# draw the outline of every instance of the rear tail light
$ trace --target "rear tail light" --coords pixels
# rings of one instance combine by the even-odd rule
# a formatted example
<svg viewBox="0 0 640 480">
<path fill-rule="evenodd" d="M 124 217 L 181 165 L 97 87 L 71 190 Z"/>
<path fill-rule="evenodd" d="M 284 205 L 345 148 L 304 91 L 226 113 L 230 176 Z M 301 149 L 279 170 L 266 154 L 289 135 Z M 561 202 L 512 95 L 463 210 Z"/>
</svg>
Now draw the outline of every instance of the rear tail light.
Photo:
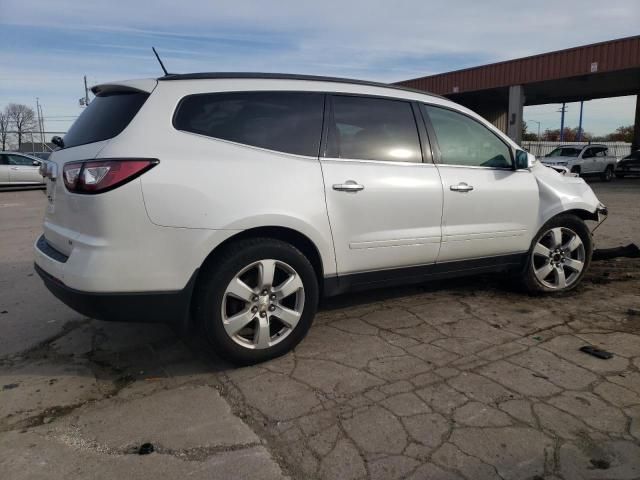
<svg viewBox="0 0 640 480">
<path fill-rule="evenodd" d="M 63 176 L 65 185 L 70 192 L 82 194 L 93 194 L 102 193 L 116 188 L 136 178 L 152 168 L 160 162 L 156 159 L 103 159 L 66 163 L 63 168 Z"/>
</svg>

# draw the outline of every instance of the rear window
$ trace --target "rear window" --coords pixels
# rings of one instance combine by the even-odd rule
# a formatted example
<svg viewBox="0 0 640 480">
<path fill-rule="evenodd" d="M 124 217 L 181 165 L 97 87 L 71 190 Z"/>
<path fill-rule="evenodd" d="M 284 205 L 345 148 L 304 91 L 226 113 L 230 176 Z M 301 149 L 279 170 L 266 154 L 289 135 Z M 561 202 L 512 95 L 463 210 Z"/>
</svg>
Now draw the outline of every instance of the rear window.
<svg viewBox="0 0 640 480">
<path fill-rule="evenodd" d="M 266 92 L 241 92 L 198 94 L 185 97 L 179 105 L 174 118 L 174 125 L 176 129 L 272 150 L 307 156 L 319 156 L 324 103 L 324 94 L 309 92 Z"/>
<path fill-rule="evenodd" d="M 128 91 L 124 92 L 111 92 L 97 95 L 81 114 L 64 137 L 65 148 L 111 139 L 123 131 L 140 109 L 148 97 L 148 93 L 136 91 Z"/>
</svg>

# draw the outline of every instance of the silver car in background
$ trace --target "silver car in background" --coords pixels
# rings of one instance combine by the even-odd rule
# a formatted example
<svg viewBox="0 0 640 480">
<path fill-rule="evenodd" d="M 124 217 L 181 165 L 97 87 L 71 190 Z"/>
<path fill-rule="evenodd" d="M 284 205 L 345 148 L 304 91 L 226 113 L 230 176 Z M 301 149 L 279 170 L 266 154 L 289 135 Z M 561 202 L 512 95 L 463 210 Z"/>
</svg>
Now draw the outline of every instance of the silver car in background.
<svg viewBox="0 0 640 480">
<path fill-rule="evenodd" d="M 43 161 L 35 157 L 15 152 L 0 152 L 0 186 L 15 186 L 40 185 L 44 186 L 44 179 L 40 173 L 39 169 Z"/>
</svg>

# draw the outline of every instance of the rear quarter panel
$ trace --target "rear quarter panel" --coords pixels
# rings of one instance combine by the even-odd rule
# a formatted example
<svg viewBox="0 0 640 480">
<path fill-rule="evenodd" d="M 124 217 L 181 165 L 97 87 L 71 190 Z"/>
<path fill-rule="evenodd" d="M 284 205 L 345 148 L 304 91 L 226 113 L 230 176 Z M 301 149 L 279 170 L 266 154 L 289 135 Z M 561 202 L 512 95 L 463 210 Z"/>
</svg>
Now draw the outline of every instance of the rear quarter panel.
<svg viewBox="0 0 640 480">
<path fill-rule="evenodd" d="M 293 229 L 307 236 L 317 247 L 322 257 L 325 276 L 335 273 L 335 259 L 326 209 L 322 173 L 318 159 L 281 153 L 243 145 L 176 130 L 171 123 L 175 108 L 183 96 L 196 92 L 186 84 L 191 82 L 161 82 L 138 115 L 116 141 L 112 141 L 100 154 L 105 157 L 136 156 L 158 158 L 161 164 L 141 176 L 141 182 L 145 207 L 150 221 L 157 226 L 188 229 L 239 231 L 262 226 L 280 226 Z"/>
</svg>

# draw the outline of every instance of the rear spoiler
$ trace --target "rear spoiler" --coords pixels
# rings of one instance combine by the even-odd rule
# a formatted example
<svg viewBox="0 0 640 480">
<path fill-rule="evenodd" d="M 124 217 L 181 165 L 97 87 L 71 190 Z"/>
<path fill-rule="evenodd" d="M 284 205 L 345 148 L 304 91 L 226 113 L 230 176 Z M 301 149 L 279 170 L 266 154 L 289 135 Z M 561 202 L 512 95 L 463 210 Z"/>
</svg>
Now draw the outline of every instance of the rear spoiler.
<svg viewBox="0 0 640 480">
<path fill-rule="evenodd" d="M 151 93 L 156 88 L 158 81 L 155 79 L 139 79 L 137 80 L 132 80 L 120 81 L 96 85 L 91 88 L 92 93 L 96 95 L 115 92 L 142 92 Z"/>
</svg>

